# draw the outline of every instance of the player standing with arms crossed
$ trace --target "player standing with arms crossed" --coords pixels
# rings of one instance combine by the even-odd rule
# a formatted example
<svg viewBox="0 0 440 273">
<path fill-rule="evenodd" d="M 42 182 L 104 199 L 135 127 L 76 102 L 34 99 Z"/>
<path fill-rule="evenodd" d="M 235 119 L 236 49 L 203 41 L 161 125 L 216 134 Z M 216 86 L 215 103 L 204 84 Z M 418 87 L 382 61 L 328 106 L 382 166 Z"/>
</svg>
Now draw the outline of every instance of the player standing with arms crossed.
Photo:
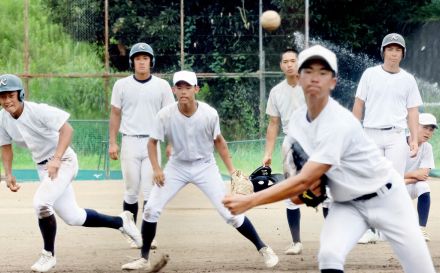
<svg viewBox="0 0 440 273">
<path fill-rule="evenodd" d="M 429 173 L 431 169 L 435 168 L 433 150 L 431 144 L 426 141 L 430 140 L 436 128 L 438 128 L 437 121 L 434 115 L 427 113 L 422 113 L 419 115 L 418 138 L 419 151 L 416 157 L 407 157 L 405 176 L 405 182 L 409 193 L 412 199 L 417 199 L 418 222 L 426 241 L 430 241 L 430 239 L 426 229 L 429 213 L 431 200 L 430 195 L 430 188 L 428 183 Z"/>
<path fill-rule="evenodd" d="M 272 162 L 272 154 L 274 149 L 280 126 L 282 126 L 283 135 L 287 135 L 289 119 L 293 112 L 301 106 L 305 104 L 304 96 L 302 88 L 298 84 L 297 50 L 292 49 L 287 49 L 281 53 L 280 67 L 286 78 L 271 89 L 266 109 L 266 114 L 270 116 L 269 123 L 267 128 L 265 152 L 263 162 L 263 166 L 270 166 Z M 285 203 L 287 207 L 286 212 L 288 222 L 293 242 L 286 249 L 285 254 L 290 255 L 296 255 L 301 253 L 303 247 L 300 238 L 300 221 L 301 215 L 299 206 L 295 204 L 288 198 Z M 286 153 L 290 150 L 290 146 L 285 136 L 282 146 L 283 168 L 285 178 L 287 178 L 289 172 L 286 160 Z"/>
<path fill-rule="evenodd" d="M 392 33 L 385 36 L 383 39 L 380 51 L 383 59 L 383 64 L 369 68 L 363 73 L 358 86 L 352 112 L 362 122 L 364 129 L 368 136 L 374 140 L 384 156 L 392 162 L 394 167 L 400 175 L 404 175 L 406 160 L 408 152 L 408 145 L 406 139 L 405 131 L 408 127 L 410 135 L 409 139 L 410 155 L 412 157 L 416 156 L 418 149 L 418 139 L 417 135 L 418 127 L 418 107 L 423 104 L 416 81 L 414 77 L 399 66 L 406 53 L 406 47 L 404 38 L 400 34 Z M 369 230 L 360 241 L 360 243 L 365 243 L 377 241 L 377 234 Z"/>
<path fill-rule="evenodd" d="M 149 247 L 156 234 L 157 223 L 163 209 L 170 200 L 187 184 L 192 183 L 205 194 L 226 222 L 236 228 L 241 234 L 252 242 L 262 256 L 267 267 L 274 267 L 278 262 L 278 258 L 269 246 L 262 242 L 249 219 L 243 215 L 232 216 L 221 202 L 226 192 L 225 184 L 220 173 L 214 157 L 214 148 L 216 149 L 231 175 L 236 171 L 233 165 L 226 142 L 220 132 L 219 117 L 216 110 L 207 104 L 195 99 L 195 94 L 199 92 L 196 73 L 187 71 L 179 71 L 174 74 L 173 81 L 173 90 L 177 98 L 178 102 L 170 105 L 160 110 L 156 117 L 154 128 L 151 132 L 151 137 L 148 144 L 148 150 L 153 168 L 155 185 L 144 211 L 142 229 L 143 246 L 141 250 L 141 258 L 121 266 L 124 270 L 150 269 Z M 164 170 L 159 165 L 157 154 L 157 143 L 166 139 L 169 141 L 174 149 Z"/>
<path fill-rule="evenodd" d="M 125 184 L 125 191 L 123 205 L 123 211 L 127 210 L 133 213 L 136 223 L 139 206 L 138 201 L 140 191 L 143 191 L 144 206 L 148 199 L 153 185 L 152 178 L 153 174 L 149 157 L 146 149 L 154 117 L 159 110 L 165 106 L 175 101 L 170 86 L 168 82 L 151 74 L 151 70 L 155 64 L 155 59 L 153 50 L 150 45 L 143 43 L 136 43 L 131 49 L 129 55 L 130 67 L 134 70 L 134 74 L 119 80 L 115 83 L 112 91 L 109 139 L 109 154 L 111 159 L 117 160 L 119 149 L 117 142 L 117 137 L 118 131 L 122 134 L 121 153 L 121 165 L 122 173 Z M 132 243 L 128 237 L 129 242 L 134 249 L 137 245 Z M 156 243 L 154 243 L 152 248 L 156 248 Z"/>
<path fill-rule="evenodd" d="M 265 190 L 246 196 L 226 196 L 222 202 L 234 215 L 242 213 L 256 206 L 275 202 L 290 197 L 296 197 L 308 189 L 325 174 L 328 179 L 328 184 L 333 200 L 332 206 L 324 222 L 320 238 L 320 246 L 318 258 L 320 273 L 343 273 L 346 256 L 369 226 L 380 229 L 386 236 L 406 273 L 434 273 L 435 271 L 427 245 L 416 222 L 417 215 L 404 185 L 403 179 L 381 153 L 374 142 L 366 135 L 357 119 L 347 110 L 329 96 L 336 85 L 337 63 L 336 55 L 331 51 L 317 44 L 299 53 L 299 81 L 304 91 L 307 106 L 296 111 L 291 117 L 288 136 L 301 145 L 309 158 L 298 175 L 290 177 Z"/>
<path fill-rule="evenodd" d="M 39 227 L 44 241 L 44 247 L 40 257 L 31 269 L 38 272 L 47 272 L 56 265 L 55 251 L 55 240 L 57 227 L 55 213 L 68 225 L 91 227 L 105 227 L 118 229 L 140 246 L 142 242 L 141 236 L 134 223 L 132 213 L 125 210 L 119 217 L 101 214 L 91 209 L 81 209 L 76 202 L 73 188 L 71 184 L 78 171 L 78 163 L 76 154 L 70 146 L 73 133 L 73 129 L 68 122 L 69 114 L 57 108 L 42 104 L 24 101 L 25 92 L 21 81 L 17 76 L 9 74 L 0 75 L 0 104 L 3 108 L 0 112 L 0 144 L 7 185 L 13 191 L 19 190 L 15 178 L 12 174 L 12 167 L 13 155 L 12 142 L 29 149 L 32 153 L 32 157 L 37 166 L 40 184 L 34 196 L 33 204 L 38 220 Z"/>
</svg>

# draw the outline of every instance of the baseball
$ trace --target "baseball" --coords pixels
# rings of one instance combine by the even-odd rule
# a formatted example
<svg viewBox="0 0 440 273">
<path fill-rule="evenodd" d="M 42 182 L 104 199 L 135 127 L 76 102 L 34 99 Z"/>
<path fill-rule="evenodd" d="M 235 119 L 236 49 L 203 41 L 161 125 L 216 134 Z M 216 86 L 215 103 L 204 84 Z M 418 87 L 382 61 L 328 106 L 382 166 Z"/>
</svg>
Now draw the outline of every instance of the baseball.
<svg viewBox="0 0 440 273">
<path fill-rule="evenodd" d="M 272 10 L 268 10 L 264 12 L 263 12 L 260 18 L 261 24 L 264 30 L 271 31 L 277 30 L 281 23 L 281 18 L 279 14 L 276 11 Z"/>
</svg>

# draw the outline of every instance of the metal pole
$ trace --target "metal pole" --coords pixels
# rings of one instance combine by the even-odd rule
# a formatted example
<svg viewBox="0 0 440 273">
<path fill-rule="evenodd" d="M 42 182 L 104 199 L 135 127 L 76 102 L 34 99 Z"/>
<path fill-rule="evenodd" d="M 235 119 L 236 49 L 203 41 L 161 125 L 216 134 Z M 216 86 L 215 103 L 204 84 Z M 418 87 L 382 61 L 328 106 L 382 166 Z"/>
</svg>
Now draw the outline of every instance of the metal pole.
<svg viewBox="0 0 440 273">
<path fill-rule="evenodd" d="M 180 49 L 181 53 L 180 57 L 181 69 L 182 71 L 184 68 L 184 0 L 181 0 L 180 3 Z"/>
<path fill-rule="evenodd" d="M 308 48 L 309 46 L 309 0 L 305 0 L 305 48 Z"/>
<path fill-rule="evenodd" d="M 25 75 L 29 75 L 29 25 L 29 0 L 25 0 L 24 3 L 24 73 Z M 24 80 L 25 96 L 26 100 L 29 96 L 29 91 L 30 93 L 29 86 L 29 78 L 26 76 Z"/>
<path fill-rule="evenodd" d="M 259 77 L 260 81 L 259 104 L 259 118 L 260 138 L 263 134 L 263 127 L 265 126 L 262 126 L 264 122 L 265 113 L 264 109 L 265 109 L 266 86 L 265 85 L 265 54 L 263 48 L 263 33 L 262 29 L 261 20 L 259 20 Z M 263 5 L 262 0 L 259 0 L 259 18 L 261 18 Z"/>
<path fill-rule="evenodd" d="M 105 0 L 105 19 L 104 17 L 105 23 L 105 39 L 105 67 L 104 76 L 105 74 L 104 81 L 104 91 L 105 109 L 110 109 L 109 102 L 108 97 L 109 99 L 109 74 L 110 70 L 109 63 L 109 30 L 108 23 L 109 19 L 108 8 L 108 0 Z M 106 145 L 104 145 L 105 149 L 103 152 L 104 154 L 104 165 L 105 177 L 108 178 L 110 177 L 109 154 L 107 153 L 108 149 L 108 139 L 106 139 Z"/>
</svg>

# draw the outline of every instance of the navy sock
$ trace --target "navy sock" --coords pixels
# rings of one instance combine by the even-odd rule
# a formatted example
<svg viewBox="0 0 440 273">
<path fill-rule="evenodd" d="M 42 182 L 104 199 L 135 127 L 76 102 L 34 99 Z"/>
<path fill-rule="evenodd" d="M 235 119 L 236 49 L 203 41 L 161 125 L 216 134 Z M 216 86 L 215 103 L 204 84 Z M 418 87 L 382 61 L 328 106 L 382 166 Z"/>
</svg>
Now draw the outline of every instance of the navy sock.
<svg viewBox="0 0 440 273">
<path fill-rule="evenodd" d="M 326 218 L 328 214 L 329 210 L 328 208 L 323 207 L 323 214 L 324 218 Z"/>
<path fill-rule="evenodd" d="M 250 221 L 246 216 L 243 223 L 240 227 L 236 228 L 241 234 L 252 242 L 258 250 L 266 246 L 262 241 L 259 236 L 254 227 Z"/>
<path fill-rule="evenodd" d="M 54 248 L 56 233 L 57 227 L 55 215 L 51 215 L 51 216 L 41 219 L 38 220 L 39 227 L 43 238 L 44 244 L 44 250 L 49 251 L 55 256 Z"/>
<path fill-rule="evenodd" d="M 123 204 L 123 210 L 126 211 L 130 211 L 133 215 L 134 221 L 136 224 L 137 219 L 138 209 L 138 202 L 137 202 L 133 204 L 129 204 L 124 201 Z"/>
<path fill-rule="evenodd" d="M 418 197 L 417 208 L 419 220 L 419 225 L 425 227 L 426 227 L 428 219 L 430 207 L 431 200 L 430 199 L 430 192 L 426 192 Z"/>
<path fill-rule="evenodd" d="M 293 242 L 300 242 L 300 221 L 301 215 L 299 207 L 298 209 L 294 209 L 292 210 L 290 209 L 286 209 L 287 218 Z"/>
<path fill-rule="evenodd" d="M 87 216 L 83 226 L 88 227 L 104 227 L 116 229 L 119 229 L 123 224 L 122 218 L 118 216 L 110 216 L 103 214 L 97 212 L 97 211 L 90 209 L 85 209 Z"/>
<path fill-rule="evenodd" d="M 343 272 L 342 270 L 330 269 L 324 269 L 320 271 L 322 272 L 320 273 L 343 273 Z"/>
<path fill-rule="evenodd" d="M 150 250 L 151 244 L 156 234 L 157 223 L 151 223 L 143 220 L 142 223 L 141 232 L 143 243 L 143 245 L 141 249 L 141 256 L 146 259 L 148 259 Z"/>
</svg>

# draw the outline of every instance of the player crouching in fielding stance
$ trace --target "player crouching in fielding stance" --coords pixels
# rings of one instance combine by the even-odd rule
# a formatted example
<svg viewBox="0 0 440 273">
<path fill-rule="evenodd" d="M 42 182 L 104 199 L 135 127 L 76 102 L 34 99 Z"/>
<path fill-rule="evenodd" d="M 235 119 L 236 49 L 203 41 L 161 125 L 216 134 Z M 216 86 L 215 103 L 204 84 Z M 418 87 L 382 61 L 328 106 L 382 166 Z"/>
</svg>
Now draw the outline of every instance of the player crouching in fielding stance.
<svg viewBox="0 0 440 273">
<path fill-rule="evenodd" d="M 434 115 L 427 113 L 423 113 L 419 115 L 419 124 L 417 136 L 418 136 L 418 144 L 419 148 L 416 157 L 408 157 L 406 162 L 405 179 L 406 186 L 411 198 L 413 199 L 417 199 L 418 222 L 426 241 L 430 241 L 429 235 L 426 231 L 426 227 L 428 219 L 431 201 L 430 194 L 430 188 L 428 182 L 429 173 L 431 169 L 435 168 L 433 152 L 431 144 L 427 142 L 432 137 L 434 130 L 438 128 L 437 122 Z"/>
<path fill-rule="evenodd" d="M 12 163 L 13 157 L 12 142 L 27 148 L 31 151 L 32 157 L 37 166 L 38 175 L 41 182 L 34 196 L 33 204 L 38 220 L 39 227 L 44 241 L 44 247 L 40 257 L 31 269 L 38 272 L 46 272 L 55 266 L 56 262 L 54 245 L 57 227 L 55 213 L 69 225 L 91 227 L 105 227 L 118 229 L 125 235 L 129 235 L 137 244 L 142 245 L 141 236 L 134 223 L 132 214 L 126 210 L 119 216 L 107 216 L 90 209 L 83 209 L 78 206 L 75 199 L 73 188 L 71 184 L 78 171 L 78 163 L 76 154 L 70 146 L 73 130 L 68 122 L 69 114 L 59 109 L 47 105 L 24 101 L 24 91 L 21 80 L 16 75 L 6 74 L 0 76 L 0 104 L 3 108 L 0 112 L 0 145 L 2 149 L 2 158 L 8 187 L 13 191 L 18 190 L 15 178 L 12 174 Z"/>
<path fill-rule="evenodd" d="M 263 243 L 249 219 L 242 214 L 234 216 L 223 206 L 222 199 L 227 192 L 213 154 L 215 147 L 230 174 L 235 173 L 226 142 L 220 132 L 219 117 L 216 110 L 205 103 L 195 100 L 195 94 L 199 92 L 196 73 L 187 71 L 175 72 L 173 79 L 173 91 L 177 98 L 178 102 L 167 106 L 160 110 L 156 116 L 155 123 L 148 144 L 148 150 L 153 169 L 155 186 L 154 186 L 144 211 L 141 231 L 143 242 L 140 258 L 121 267 L 126 270 L 150 269 L 149 254 L 151 243 L 155 237 L 157 224 L 161 212 L 167 203 L 187 184 L 192 183 L 200 189 L 208 198 L 226 222 L 234 227 L 244 236 L 252 242 L 263 257 L 266 267 L 274 267 L 278 262 L 278 258 L 269 246 Z M 173 147 L 172 153 L 166 167 L 162 170 L 158 161 L 157 149 L 158 141 L 165 141 L 166 138 Z"/>
<path fill-rule="evenodd" d="M 347 110 L 330 97 L 331 90 L 336 86 L 337 62 L 334 52 L 318 45 L 308 48 L 299 54 L 299 81 L 304 91 L 307 106 L 297 110 L 290 119 L 288 136 L 294 141 L 298 142 L 310 157 L 299 173 L 265 190 L 246 196 L 226 196 L 222 202 L 234 214 L 240 214 L 253 207 L 282 200 L 288 197 L 295 198 L 309 188 L 325 174 L 328 179 L 328 185 L 334 201 L 321 230 L 319 256 L 319 267 L 322 273 L 343 272 L 346 257 L 362 235 L 370 226 L 379 229 L 386 236 L 406 273 L 422 272 L 427 273 L 435 272 L 430 254 L 417 223 L 416 213 L 403 182 L 403 178 L 394 169 L 389 161 L 382 155 L 373 141 L 366 136 L 359 121 Z"/>
</svg>

